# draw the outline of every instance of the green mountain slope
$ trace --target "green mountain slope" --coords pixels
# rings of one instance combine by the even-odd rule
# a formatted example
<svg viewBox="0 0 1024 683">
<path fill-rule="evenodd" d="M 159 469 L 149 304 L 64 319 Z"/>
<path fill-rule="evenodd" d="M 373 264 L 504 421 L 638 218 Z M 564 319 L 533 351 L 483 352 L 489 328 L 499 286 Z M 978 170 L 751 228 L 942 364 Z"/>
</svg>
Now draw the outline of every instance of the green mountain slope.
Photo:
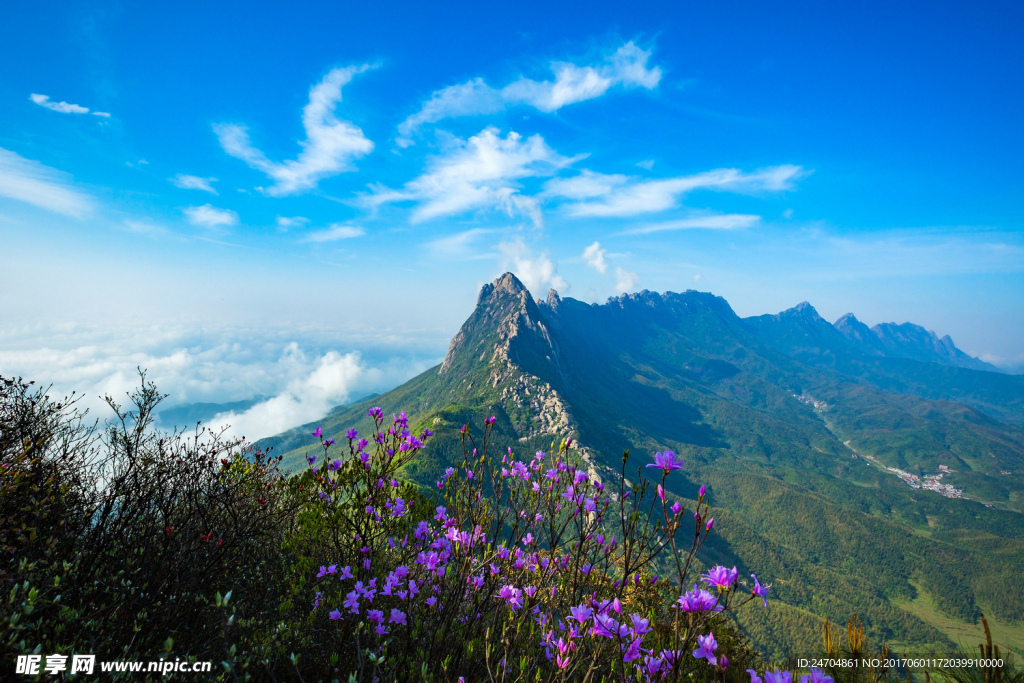
<svg viewBox="0 0 1024 683">
<path fill-rule="evenodd" d="M 949 653 L 954 646 L 943 632 L 902 606 L 920 604 L 921 590 L 948 620 L 972 623 L 981 609 L 1008 624 L 1024 622 L 1024 598 L 1014 588 L 1024 577 L 1024 431 L 967 405 L 881 390 L 874 382 L 801 361 L 767 343 L 720 298 L 699 292 L 627 295 L 598 307 L 549 293 L 547 301 L 535 301 L 515 277 L 507 274 L 482 290 L 477 306 L 453 341 L 443 364 L 376 398 L 335 412 L 316 423 L 337 440 L 348 427 L 366 430 L 366 410 L 372 402 L 390 413 L 405 409 L 418 424 L 430 424 L 439 436 L 405 474 L 428 488 L 455 456 L 456 429 L 495 413 L 499 442 L 521 451 L 548 447 L 552 438 L 573 435 L 596 474 L 618 465 L 623 448 L 645 456 L 668 447 L 684 455 L 687 465 L 668 493 L 687 501 L 702 482 L 709 486 L 722 535 L 705 549 L 702 562 L 727 562 L 774 584 L 777 612 L 744 618 L 757 646 L 774 657 L 810 654 L 824 616 L 841 623 L 855 611 L 865 620 L 869 637 L 906 651 Z M 297 468 L 312 445 L 309 425 L 264 441 Z M 907 477 L 937 476 L 939 464 L 949 468 L 940 483 L 953 485 L 974 501 L 912 487 L 888 468 L 902 469 Z M 992 404 L 1012 408 L 1013 397 Z"/>
</svg>

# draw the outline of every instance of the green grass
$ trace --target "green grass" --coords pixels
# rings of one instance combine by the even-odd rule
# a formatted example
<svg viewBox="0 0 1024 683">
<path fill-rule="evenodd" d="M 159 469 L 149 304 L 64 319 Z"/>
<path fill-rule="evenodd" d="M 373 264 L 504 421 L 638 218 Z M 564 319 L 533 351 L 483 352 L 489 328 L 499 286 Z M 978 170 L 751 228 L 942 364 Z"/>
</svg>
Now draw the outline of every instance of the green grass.
<svg viewBox="0 0 1024 683">
<path fill-rule="evenodd" d="M 949 617 L 938 609 L 932 596 L 917 582 L 912 582 L 917 590 L 917 597 L 911 601 L 903 600 L 893 600 L 894 604 L 910 613 L 937 629 L 970 652 L 976 652 L 977 644 L 986 641 L 982 623 L 972 624 Z M 1024 655 L 1024 624 L 1014 624 L 999 621 L 988 615 L 986 610 L 986 618 L 989 623 L 994 643 L 1013 650 L 1017 655 Z"/>
</svg>

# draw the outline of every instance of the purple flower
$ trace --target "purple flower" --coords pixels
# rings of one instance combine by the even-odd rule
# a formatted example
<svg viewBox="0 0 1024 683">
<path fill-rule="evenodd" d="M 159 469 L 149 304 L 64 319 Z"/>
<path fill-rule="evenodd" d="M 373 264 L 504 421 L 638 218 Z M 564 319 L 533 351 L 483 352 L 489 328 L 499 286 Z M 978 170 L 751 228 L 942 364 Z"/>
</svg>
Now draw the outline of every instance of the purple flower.
<svg viewBox="0 0 1024 683">
<path fill-rule="evenodd" d="M 761 585 L 758 581 L 756 575 L 752 574 L 751 575 L 755 583 L 752 593 L 753 595 L 762 597 L 766 608 L 768 607 L 767 599 L 766 596 L 772 586 L 768 585 Z"/>
<path fill-rule="evenodd" d="M 492 425 L 494 424 L 496 419 L 495 416 L 491 416 L 484 421 L 488 425 Z"/>
<path fill-rule="evenodd" d="M 342 614 L 339 610 L 335 609 L 335 610 L 330 611 L 329 616 L 331 620 L 339 620 L 342 618 Z"/>
<path fill-rule="evenodd" d="M 571 615 L 569 618 L 575 620 L 581 624 L 591 618 L 593 614 L 593 610 L 591 608 L 584 605 L 574 606 L 570 608 Z"/>
<path fill-rule="evenodd" d="M 315 431 L 311 434 L 314 436 L 318 438 L 318 439 L 322 437 L 322 434 L 321 427 L 317 427 Z"/>
<path fill-rule="evenodd" d="M 327 567 L 325 566 L 320 566 L 319 571 L 318 575 L 317 573 L 317 578 L 321 578 L 327 574 Z"/>
<path fill-rule="evenodd" d="M 437 598 L 432 596 L 428 597 L 425 601 L 427 605 L 432 607 L 436 604 Z"/>
<path fill-rule="evenodd" d="M 673 503 L 671 509 L 675 516 L 681 514 L 683 508 L 680 503 L 677 501 Z"/>
<path fill-rule="evenodd" d="M 747 671 L 750 676 L 750 683 L 764 683 L 763 679 L 759 677 L 754 669 L 747 669 Z"/>
<path fill-rule="evenodd" d="M 723 671 L 727 669 L 728 665 L 728 658 L 724 654 L 719 657 L 719 668 Z"/>
<path fill-rule="evenodd" d="M 724 607 L 718 604 L 718 598 L 707 591 L 697 588 L 695 585 L 692 590 L 683 595 L 677 600 L 676 607 L 685 612 L 721 611 Z"/>
<path fill-rule="evenodd" d="M 354 428 L 351 428 L 346 431 L 346 435 L 349 440 L 354 439 L 357 437 L 358 433 Z"/>
<path fill-rule="evenodd" d="M 717 658 L 714 653 L 718 645 L 714 638 L 713 633 L 710 633 L 706 636 L 698 636 L 698 643 L 699 647 L 692 652 L 694 658 L 699 659 L 706 658 L 712 666 L 717 666 Z"/>
<path fill-rule="evenodd" d="M 659 484 L 658 486 L 657 484 L 657 494 L 659 498 L 659 499 L 664 500 L 665 495 L 663 487 Z"/>
<path fill-rule="evenodd" d="M 328 438 L 330 439 L 325 440 L 322 445 L 326 448 L 335 443 L 335 440 L 332 438 Z"/>
<path fill-rule="evenodd" d="M 666 474 L 673 470 L 682 469 L 683 461 L 676 462 L 676 455 L 673 451 L 667 450 L 663 453 L 659 452 L 655 454 L 655 463 L 646 465 L 648 467 L 661 468 Z"/>
<path fill-rule="evenodd" d="M 812 683 L 834 683 L 834 679 L 824 674 L 824 673 L 821 669 L 811 668 L 810 670 L 811 676 L 801 676 L 800 683 L 808 683 L 809 680 Z"/>
<path fill-rule="evenodd" d="M 367 611 L 367 619 L 375 622 L 379 624 L 383 623 L 384 615 L 383 610 L 376 610 L 372 609 Z"/>
<path fill-rule="evenodd" d="M 700 499 L 704 497 L 705 495 L 706 489 L 705 485 L 701 485 L 701 486 L 698 492 L 698 498 Z"/>
<path fill-rule="evenodd" d="M 633 627 L 633 633 L 638 639 L 642 639 L 644 635 L 652 630 L 649 625 L 649 620 L 641 617 L 639 614 L 631 614 L 630 617 Z"/>
<path fill-rule="evenodd" d="M 379 418 L 383 416 L 383 412 L 381 408 L 376 406 L 371 408 L 368 412 L 368 416 L 372 418 Z"/>
<path fill-rule="evenodd" d="M 641 655 L 641 651 L 640 647 L 642 640 L 640 637 L 631 642 L 629 646 L 623 654 L 623 662 L 629 662 L 639 658 Z"/>
<path fill-rule="evenodd" d="M 654 657 L 649 655 L 645 657 L 644 664 L 647 670 L 646 674 L 651 677 L 660 672 L 665 663 L 661 657 Z"/>
<path fill-rule="evenodd" d="M 389 623 L 394 623 L 404 625 L 406 625 L 406 614 L 400 610 L 395 608 L 392 608 L 389 620 Z"/>
<path fill-rule="evenodd" d="M 738 580 L 738 571 L 735 566 L 730 570 L 721 565 L 717 565 L 701 576 L 703 581 L 720 589 L 727 589 Z"/>
<path fill-rule="evenodd" d="M 709 531 L 712 529 L 714 522 L 714 518 L 710 518 L 706 524 L 706 530 Z"/>
<path fill-rule="evenodd" d="M 351 573 L 351 569 L 348 565 L 342 568 L 339 578 L 340 579 L 353 578 L 353 574 Z"/>
<path fill-rule="evenodd" d="M 792 683 L 792 679 L 791 672 L 787 670 L 788 671 L 776 671 L 772 672 L 766 671 L 765 674 L 766 683 Z"/>
<path fill-rule="evenodd" d="M 614 618 L 606 614 L 596 614 L 594 617 L 594 625 L 591 632 L 592 635 L 600 635 L 609 638 L 614 638 L 618 628 L 618 624 Z"/>
</svg>

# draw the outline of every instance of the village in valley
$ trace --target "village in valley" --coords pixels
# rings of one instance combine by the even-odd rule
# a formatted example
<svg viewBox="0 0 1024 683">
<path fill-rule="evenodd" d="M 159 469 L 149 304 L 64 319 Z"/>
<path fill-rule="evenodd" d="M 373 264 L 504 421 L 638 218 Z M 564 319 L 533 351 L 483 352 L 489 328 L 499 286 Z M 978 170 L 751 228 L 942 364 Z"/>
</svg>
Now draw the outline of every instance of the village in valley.
<svg viewBox="0 0 1024 683">
<path fill-rule="evenodd" d="M 946 465 L 942 464 L 938 465 L 939 473 L 933 474 L 917 475 L 898 468 L 886 466 L 873 456 L 859 453 L 852 446 L 850 440 L 844 440 L 843 444 L 849 448 L 854 458 L 862 458 L 895 474 L 912 488 L 932 491 L 949 498 L 956 498 L 967 499 L 962 490 L 941 481 L 945 475 L 954 472 Z M 829 407 L 826 403 L 801 394 L 792 394 L 792 396 L 801 403 L 811 406 L 818 413 L 825 411 Z M 826 426 L 832 431 L 832 427 L 826 422 Z"/>
</svg>

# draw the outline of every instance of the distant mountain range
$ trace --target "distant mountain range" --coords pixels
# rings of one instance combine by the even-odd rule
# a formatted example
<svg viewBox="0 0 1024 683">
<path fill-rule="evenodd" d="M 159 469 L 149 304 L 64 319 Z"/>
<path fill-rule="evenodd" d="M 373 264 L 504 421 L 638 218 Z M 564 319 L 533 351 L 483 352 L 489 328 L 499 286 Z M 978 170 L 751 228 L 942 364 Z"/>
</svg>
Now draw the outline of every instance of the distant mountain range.
<svg viewBox="0 0 1024 683">
<path fill-rule="evenodd" d="M 443 363 L 388 392 L 262 442 L 284 454 L 286 464 L 300 468 L 316 425 L 340 442 L 347 427 L 367 430 L 366 410 L 372 403 L 392 412 L 407 410 L 417 425 L 430 424 L 438 436 L 404 474 L 428 487 L 457 456 L 457 428 L 494 413 L 499 441 L 523 453 L 548 448 L 553 438 L 574 435 L 581 455 L 596 475 L 609 476 L 630 448 L 638 465 L 656 451 L 671 447 L 688 462 L 680 477 L 670 479 L 669 494 L 690 505 L 700 483 L 709 485 L 721 533 L 700 558 L 772 578 L 773 609 L 747 611 L 741 620 L 760 649 L 774 656 L 818 652 L 823 617 L 842 624 L 854 611 L 866 620 L 869 637 L 902 652 L 952 653 L 952 625 L 972 625 L 981 609 L 1006 637 L 1003 645 L 1024 652 L 1024 557 L 1024 377 L 1005 374 L 959 351 L 952 342 L 911 324 L 867 327 L 849 315 L 830 325 L 806 303 L 777 315 L 740 319 L 724 299 L 702 292 L 628 294 L 596 306 L 548 292 L 546 300 L 535 299 L 511 273 L 483 287 L 474 310 L 453 340 Z"/>
<path fill-rule="evenodd" d="M 906 359 L 992 372 L 1002 372 L 999 368 L 962 352 L 948 335 L 940 338 L 935 333 L 912 323 L 882 323 L 870 328 L 850 313 L 843 316 L 833 325 L 824 320 L 807 301 L 776 315 L 765 315 L 747 318 L 745 322 L 765 343 L 799 359 L 813 363 L 828 357 L 856 357 Z"/>
</svg>

